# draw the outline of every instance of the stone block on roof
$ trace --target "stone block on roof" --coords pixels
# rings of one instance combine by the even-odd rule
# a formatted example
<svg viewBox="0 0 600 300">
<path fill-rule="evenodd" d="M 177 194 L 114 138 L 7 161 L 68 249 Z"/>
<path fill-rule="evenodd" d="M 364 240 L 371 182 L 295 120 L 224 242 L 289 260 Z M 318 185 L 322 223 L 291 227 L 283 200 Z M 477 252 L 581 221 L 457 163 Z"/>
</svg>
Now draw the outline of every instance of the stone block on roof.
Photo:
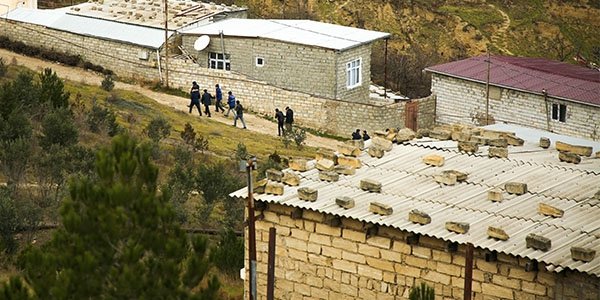
<svg viewBox="0 0 600 300">
<path fill-rule="evenodd" d="M 360 155 L 361 151 L 359 148 L 353 145 L 345 144 L 340 144 L 337 146 L 337 150 L 341 155 L 356 157 Z M 375 139 L 376 137 L 372 138 Z"/>
<path fill-rule="evenodd" d="M 450 140 L 452 135 L 452 131 L 449 129 L 441 127 L 436 127 L 428 133 L 430 138 L 434 138 L 440 140 Z"/>
<path fill-rule="evenodd" d="M 395 141 L 398 143 L 400 143 L 412 140 L 416 137 L 416 134 L 412 129 L 408 128 L 403 128 L 396 134 Z"/>
<path fill-rule="evenodd" d="M 571 250 L 571 255 L 573 260 L 588 262 L 592 261 L 595 257 L 596 253 L 596 250 L 590 248 L 578 247 L 571 247 L 570 252 Z"/>
<path fill-rule="evenodd" d="M 506 139 L 508 144 L 514 146 L 523 146 L 524 142 L 524 140 L 520 138 L 510 134 L 505 134 L 501 136 Z"/>
<path fill-rule="evenodd" d="M 307 187 L 303 187 L 298 189 L 298 198 L 301 200 L 313 202 L 317 200 L 318 196 L 318 190 L 311 188 Z"/>
<path fill-rule="evenodd" d="M 323 181 L 334 182 L 335 182 L 339 180 L 339 174 L 335 172 L 331 171 L 320 171 L 319 174 L 319 179 Z"/>
<path fill-rule="evenodd" d="M 259 194 L 263 194 L 265 193 L 265 189 L 268 182 L 268 179 L 265 178 L 255 183 L 253 187 L 253 192 Z"/>
<path fill-rule="evenodd" d="M 288 164 L 289 168 L 295 171 L 298 171 L 303 172 L 308 170 L 308 166 L 307 161 L 306 159 L 294 158 L 295 159 L 291 159 Z"/>
<path fill-rule="evenodd" d="M 356 171 L 357 170 L 353 167 L 345 165 L 336 165 L 335 167 L 334 165 L 333 171 L 339 174 L 344 175 L 355 175 Z"/>
<path fill-rule="evenodd" d="M 317 169 L 321 171 L 327 171 L 332 170 L 335 165 L 333 161 L 329 159 L 324 158 L 322 159 L 317 161 L 316 166 Z"/>
<path fill-rule="evenodd" d="M 335 201 L 337 205 L 346 209 L 349 209 L 354 207 L 355 205 L 355 201 L 353 198 L 345 196 L 340 196 L 342 197 L 336 197 Z"/>
<path fill-rule="evenodd" d="M 435 154 L 429 154 L 431 155 L 427 155 L 422 158 L 423 163 L 427 164 L 427 165 L 439 167 L 443 166 L 445 162 L 445 158 L 443 156 Z"/>
<path fill-rule="evenodd" d="M 569 163 L 578 164 L 581 162 L 581 157 L 577 154 L 569 152 L 559 152 L 558 157 L 560 161 Z"/>
<path fill-rule="evenodd" d="M 268 180 L 274 181 L 281 182 L 283 178 L 283 172 L 279 170 L 275 169 L 267 169 L 265 173 Z"/>
<path fill-rule="evenodd" d="M 561 152 L 567 152 L 583 156 L 590 157 L 592 154 L 593 148 L 588 146 L 573 145 L 559 141 L 556 141 L 555 145 L 557 150 Z"/>
<path fill-rule="evenodd" d="M 283 195 L 284 191 L 284 185 L 280 183 L 274 182 L 268 182 L 266 186 L 265 187 L 265 193 L 268 194 L 279 195 Z"/>
<path fill-rule="evenodd" d="M 364 140 L 360 139 L 361 140 L 354 140 L 350 139 L 352 140 L 346 140 L 345 143 L 346 144 L 356 147 L 362 150 L 365 149 L 365 145 Z"/>
<path fill-rule="evenodd" d="M 384 155 L 384 150 L 375 145 L 371 145 L 368 150 L 367 153 L 372 157 L 378 158 L 382 158 Z"/>
<path fill-rule="evenodd" d="M 468 179 L 468 175 L 467 173 L 455 170 L 445 170 L 440 173 L 445 174 L 452 174 L 456 176 L 456 180 L 457 182 L 461 182 L 466 181 L 467 177 Z"/>
<path fill-rule="evenodd" d="M 369 206 L 369 211 L 380 215 L 386 215 L 384 216 L 391 215 L 393 212 L 393 208 L 389 205 L 378 202 L 371 202 Z"/>
<path fill-rule="evenodd" d="M 435 175 L 434 176 L 434 180 L 438 183 L 446 185 L 455 185 L 457 182 L 457 178 L 456 174 L 448 173 L 443 173 Z"/>
<path fill-rule="evenodd" d="M 362 181 L 361 179 L 359 186 L 361 189 L 366 191 L 380 193 L 382 188 L 382 184 L 379 182 L 374 180 L 368 179 L 363 179 Z"/>
<path fill-rule="evenodd" d="M 496 147 L 490 146 L 488 149 L 488 157 L 493 158 L 508 158 L 508 149 L 504 147 Z"/>
<path fill-rule="evenodd" d="M 292 172 L 284 172 L 283 179 L 282 177 L 282 182 L 288 185 L 293 186 L 298 186 L 300 182 L 300 177 L 296 174 Z"/>
<path fill-rule="evenodd" d="M 518 182 L 508 182 L 506 183 L 505 184 L 505 189 L 509 194 L 513 194 L 520 195 L 527 193 L 528 189 L 527 188 L 527 184 Z"/>
<path fill-rule="evenodd" d="M 503 190 L 499 188 L 493 188 L 493 189 L 488 191 L 488 200 L 490 200 L 494 202 L 499 202 L 503 201 L 504 197 L 503 196 Z"/>
<path fill-rule="evenodd" d="M 389 140 L 378 137 L 373 137 L 372 140 L 372 145 L 373 145 L 383 150 L 384 151 L 391 151 L 393 147 L 393 143 Z"/>
<path fill-rule="evenodd" d="M 431 130 L 424 128 L 420 128 L 422 129 L 418 129 L 416 133 L 416 138 L 429 137 L 430 131 Z"/>
<path fill-rule="evenodd" d="M 551 240 L 545 237 L 535 234 L 534 235 L 533 233 L 526 236 L 526 247 L 544 251 L 544 252 L 550 250 L 551 246 Z"/>
<path fill-rule="evenodd" d="M 409 212 L 408 219 L 413 223 L 424 225 L 431 223 L 431 217 L 426 213 L 422 211 L 415 209 L 414 209 Z"/>
<path fill-rule="evenodd" d="M 468 232 L 470 227 L 469 223 L 463 222 L 457 222 L 451 221 L 445 223 L 445 228 L 449 231 L 454 232 L 460 234 L 464 234 Z"/>
<path fill-rule="evenodd" d="M 459 140 L 458 145 L 458 150 L 462 152 L 470 153 L 474 153 L 478 152 L 479 148 L 479 147 L 477 143 L 468 141 L 469 142 L 460 142 Z"/>
<path fill-rule="evenodd" d="M 504 229 L 497 227 L 489 226 L 487 230 L 487 233 L 489 237 L 496 239 L 505 241 L 509 239 L 509 235 L 506 233 Z"/>
<path fill-rule="evenodd" d="M 551 140 L 549 138 L 545 137 L 540 137 L 539 143 L 540 147 L 545 149 L 549 148 L 551 144 Z"/>
<path fill-rule="evenodd" d="M 319 149 L 318 149 L 315 155 L 315 159 L 318 161 L 322 159 L 328 159 L 334 162 L 334 164 L 337 164 L 337 154 L 332 150 L 325 148 L 321 148 Z"/>
<path fill-rule="evenodd" d="M 356 169 L 361 168 L 362 164 L 360 159 L 355 157 L 340 156 L 339 158 L 338 156 L 338 164 L 341 165 L 348 166 Z"/>
<path fill-rule="evenodd" d="M 489 139 L 488 141 L 488 145 L 496 147 L 506 148 L 508 145 L 508 143 L 506 139 L 504 138 L 499 138 L 495 139 Z"/>
<path fill-rule="evenodd" d="M 538 212 L 543 215 L 558 218 L 562 217 L 564 215 L 564 211 L 563 210 L 547 204 L 543 203 L 539 203 L 538 208 Z"/>
</svg>

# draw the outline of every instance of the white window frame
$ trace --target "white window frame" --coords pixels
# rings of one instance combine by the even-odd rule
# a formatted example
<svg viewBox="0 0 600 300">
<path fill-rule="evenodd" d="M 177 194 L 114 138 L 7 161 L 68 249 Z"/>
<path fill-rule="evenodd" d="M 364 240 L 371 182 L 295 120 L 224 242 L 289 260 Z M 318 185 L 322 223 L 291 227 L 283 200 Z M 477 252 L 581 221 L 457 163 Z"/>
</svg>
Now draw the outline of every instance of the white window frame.
<svg viewBox="0 0 600 300">
<path fill-rule="evenodd" d="M 223 70 L 223 67 L 225 67 L 224 70 L 230 70 L 230 63 L 229 54 L 226 54 L 214 52 L 209 52 L 208 55 L 208 68 L 211 69 L 216 69 Z"/>
<path fill-rule="evenodd" d="M 263 67 L 265 64 L 265 59 L 262 57 L 256 57 L 255 60 L 255 65 L 258 67 Z M 259 59 L 261 62 L 263 63 L 259 63 Z"/>
<path fill-rule="evenodd" d="M 362 83 L 362 58 L 358 58 L 353 60 L 346 63 L 346 85 L 347 89 L 351 89 L 360 86 Z"/>
</svg>

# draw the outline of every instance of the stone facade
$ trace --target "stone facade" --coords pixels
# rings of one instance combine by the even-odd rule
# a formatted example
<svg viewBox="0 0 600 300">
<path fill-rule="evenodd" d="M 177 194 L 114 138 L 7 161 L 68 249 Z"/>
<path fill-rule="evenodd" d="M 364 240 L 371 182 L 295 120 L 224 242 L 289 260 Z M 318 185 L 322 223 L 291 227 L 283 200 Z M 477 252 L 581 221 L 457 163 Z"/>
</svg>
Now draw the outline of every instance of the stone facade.
<svg viewBox="0 0 600 300">
<path fill-rule="evenodd" d="M 3 20 L 0 24 L 0 29 L 1 35 L 5 36 L 14 41 L 20 41 L 31 46 L 42 47 L 65 53 L 79 55 L 85 60 L 111 70 L 120 76 L 138 78 L 142 78 L 148 80 L 160 80 L 158 68 L 156 50 L 124 42 L 101 39 L 94 37 L 77 34 L 51 29 L 43 26 L 7 20 Z M 146 52 L 148 59 L 144 61 L 138 57 L 140 52 Z"/>
<path fill-rule="evenodd" d="M 459 245 L 456 251 L 448 251 L 448 242 L 420 235 L 418 242 L 410 244 L 406 242 L 411 233 L 388 227 L 378 227 L 351 219 L 335 217 L 308 210 L 299 212 L 297 208 L 275 204 L 266 204 L 264 210 L 257 211 L 258 219 L 256 224 L 257 272 L 257 283 L 258 299 L 266 299 L 266 291 L 269 228 L 276 227 L 275 287 L 274 299 L 407 299 L 412 286 L 425 282 L 435 289 L 436 299 L 462 299 L 464 294 L 465 250 L 464 245 Z M 547 271 L 541 262 L 537 270 L 526 271 L 526 266 L 531 266 L 531 260 L 498 253 L 495 259 L 486 259 L 485 250 L 475 248 L 473 267 L 472 299 L 598 299 L 600 295 L 600 282 L 597 278 L 583 273 L 566 271 L 555 273 Z"/>
<path fill-rule="evenodd" d="M 209 46 L 201 51 L 194 50 L 193 45 L 198 36 L 192 35 L 182 35 L 182 46 L 192 57 L 196 58 L 199 67 L 207 68 L 209 53 L 226 53 L 229 57 L 231 70 L 256 80 L 264 81 L 274 86 L 284 89 L 298 91 L 319 97 L 356 102 L 366 102 L 369 97 L 371 43 L 340 52 L 328 49 L 266 39 L 231 37 L 226 36 L 222 39 L 218 36 L 212 36 Z M 361 59 L 362 85 L 350 89 L 346 88 L 346 63 L 359 58 Z M 264 61 L 262 66 L 257 66 L 256 58 L 260 58 Z"/>
<path fill-rule="evenodd" d="M 600 107 L 562 100 L 549 97 L 545 100 L 543 95 L 538 95 L 525 92 L 497 87 L 490 87 L 489 108 L 490 120 L 526 126 L 549 131 L 556 133 L 594 140 L 600 140 Z M 432 73 L 432 92 L 437 96 L 436 113 L 437 117 L 436 121 L 445 124 L 459 123 L 480 125 L 485 123 L 486 103 L 486 89 L 485 84 Z M 552 104 L 561 104 L 566 105 L 566 121 L 552 120 Z"/>
</svg>

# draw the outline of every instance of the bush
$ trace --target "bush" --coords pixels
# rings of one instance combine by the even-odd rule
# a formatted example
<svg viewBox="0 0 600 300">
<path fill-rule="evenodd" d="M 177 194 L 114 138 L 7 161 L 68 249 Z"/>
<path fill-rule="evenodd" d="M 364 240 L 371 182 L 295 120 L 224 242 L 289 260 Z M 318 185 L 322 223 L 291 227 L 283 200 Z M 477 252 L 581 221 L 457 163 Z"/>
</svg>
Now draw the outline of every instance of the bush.
<svg viewBox="0 0 600 300">
<path fill-rule="evenodd" d="M 425 283 L 421 282 L 420 286 L 413 286 L 410 291 L 409 298 L 411 300 L 434 300 L 435 298 L 434 289 L 429 286 Z"/>
<path fill-rule="evenodd" d="M 7 190 L 3 189 L 0 192 L 0 249 L 8 253 L 14 253 L 17 247 L 14 237 L 19 225 L 18 220 L 17 212 L 14 201 L 10 196 Z"/>
<path fill-rule="evenodd" d="M 197 138 L 195 132 L 193 128 L 190 123 L 186 123 L 184 129 L 180 134 L 185 143 L 190 146 L 192 150 L 196 151 L 200 151 L 203 153 L 208 150 L 209 146 L 209 140 L 200 134 Z"/>
<path fill-rule="evenodd" d="M 110 136 L 114 136 L 118 134 L 121 130 L 121 129 L 116 121 L 116 117 L 114 113 L 108 109 L 100 106 L 96 104 L 94 104 L 86 119 L 86 122 L 90 131 L 98 133 L 104 130 Z"/>
<path fill-rule="evenodd" d="M 156 144 L 157 144 L 163 139 L 169 136 L 171 130 L 171 126 L 165 118 L 161 117 L 154 117 L 149 123 L 144 130 L 147 136 Z"/>
<path fill-rule="evenodd" d="M 292 142 L 296 144 L 297 148 L 301 149 L 304 146 L 306 137 L 306 130 L 305 130 L 301 128 L 293 127 L 290 129 L 285 131 L 284 135 L 282 137 L 282 141 L 285 147 L 287 148 Z"/>
<path fill-rule="evenodd" d="M 43 135 L 40 139 L 40 145 L 47 150 L 53 145 L 58 145 L 63 147 L 67 147 L 76 144 L 78 140 L 78 130 L 73 121 L 73 118 L 69 110 L 61 109 L 50 113 L 43 118 L 42 125 L 42 131 Z"/>
<path fill-rule="evenodd" d="M 103 80 L 101 84 L 101 88 L 106 91 L 112 91 L 115 85 L 111 75 L 106 75 Z"/>
<path fill-rule="evenodd" d="M 244 265 L 244 243 L 243 239 L 237 236 L 233 230 L 230 229 L 220 234 L 220 239 L 217 247 L 213 248 L 210 256 L 211 260 L 221 271 L 230 275 L 236 275 Z"/>
<path fill-rule="evenodd" d="M 236 151 L 236 163 L 240 161 L 241 160 L 247 160 L 249 157 L 250 156 L 244 143 L 238 143 Z"/>
</svg>

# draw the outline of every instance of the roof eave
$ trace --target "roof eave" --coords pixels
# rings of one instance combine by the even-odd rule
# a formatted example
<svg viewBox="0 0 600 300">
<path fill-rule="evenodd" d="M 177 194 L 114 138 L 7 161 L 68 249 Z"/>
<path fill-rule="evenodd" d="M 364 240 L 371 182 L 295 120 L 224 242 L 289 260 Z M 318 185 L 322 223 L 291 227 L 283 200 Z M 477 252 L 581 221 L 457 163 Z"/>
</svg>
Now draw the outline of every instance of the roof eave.
<svg viewBox="0 0 600 300">
<path fill-rule="evenodd" d="M 472 78 L 466 77 L 439 71 L 430 69 L 431 68 L 425 68 L 424 71 L 438 74 L 460 79 L 466 80 L 479 83 L 486 84 L 486 82 L 481 80 L 477 80 Z M 536 95 L 544 96 L 543 92 L 536 92 L 528 90 L 521 89 L 510 86 L 503 85 L 490 82 L 490 85 L 499 87 L 518 91 Z M 600 104 L 596 104 L 577 100 L 563 97 L 554 95 L 547 95 L 550 97 L 557 99 L 589 106 L 600 107 Z"/>
</svg>

